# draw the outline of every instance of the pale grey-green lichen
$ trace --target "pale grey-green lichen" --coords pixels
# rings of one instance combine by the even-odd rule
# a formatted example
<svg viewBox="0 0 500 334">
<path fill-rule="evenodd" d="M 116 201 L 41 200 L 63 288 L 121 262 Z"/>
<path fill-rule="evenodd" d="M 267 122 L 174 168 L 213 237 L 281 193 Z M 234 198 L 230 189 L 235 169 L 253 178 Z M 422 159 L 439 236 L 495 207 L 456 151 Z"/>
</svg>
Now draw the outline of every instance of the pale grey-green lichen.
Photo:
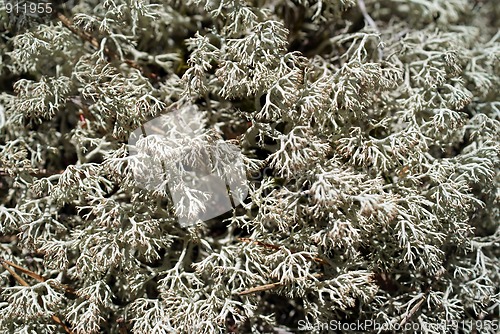
<svg viewBox="0 0 500 334">
<path fill-rule="evenodd" d="M 479 333 L 498 333 L 500 304 L 499 246 L 500 60 L 500 7 L 495 0 L 214 0 L 166 1 L 142 0 L 73 0 L 51 2 L 55 13 L 36 17 L 12 12 L 12 0 L 0 2 L 0 333 L 144 333 L 269 333 L 374 332 Z M 250 188 L 246 202 L 226 214 L 186 228 L 180 225 L 169 189 L 145 189 L 134 176 L 128 144 L 128 136 L 148 121 L 190 105 L 203 114 L 207 138 L 237 144 L 243 154 Z M 164 156 L 154 141 L 142 141 L 151 155 Z"/>
</svg>

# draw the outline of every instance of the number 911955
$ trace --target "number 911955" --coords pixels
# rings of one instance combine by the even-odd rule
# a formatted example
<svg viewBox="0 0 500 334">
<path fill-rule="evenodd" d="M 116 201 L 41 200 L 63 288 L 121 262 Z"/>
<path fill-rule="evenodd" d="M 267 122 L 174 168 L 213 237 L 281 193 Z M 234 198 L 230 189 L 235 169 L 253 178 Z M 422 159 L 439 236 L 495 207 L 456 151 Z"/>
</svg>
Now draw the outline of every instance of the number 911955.
<svg viewBox="0 0 500 334">
<path fill-rule="evenodd" d="M 34 16 L 38 15 L 51 14 L 54 10 L 51 2 L 35 1 L 37 2 L 29 1 L 5 1 L 5 9 L 8 14 Z"/>
</svg>

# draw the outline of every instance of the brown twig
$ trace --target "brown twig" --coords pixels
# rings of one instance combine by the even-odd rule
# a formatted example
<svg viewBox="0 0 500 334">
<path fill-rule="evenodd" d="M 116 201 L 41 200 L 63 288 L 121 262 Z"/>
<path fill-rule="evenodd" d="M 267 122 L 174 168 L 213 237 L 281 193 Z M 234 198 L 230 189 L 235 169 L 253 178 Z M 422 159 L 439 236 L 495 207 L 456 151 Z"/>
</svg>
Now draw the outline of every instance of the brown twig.
<svg viewBox="0 0 500 334">
<path fill-rule="evenodd" d="M 30 277 L 40 282 L 44 282 L 48 280 L 44 277 L 30 270 L 20 266 L 10 261 L 4 259 L 0 259 L 1 262 L 10 266 L 16 269 Z M 65 292 L 74 296 L 79 296 L 76 291 L 72 288 L 64 284 L 58 284 L 57 287 L 59 287 L 63 288 Z"/>
<path fill-rule="evenodd" d="M 0 258 L 0 262 L 3 267 L 14 277 L 17 282 L 23 286 L 28 287 L 30 287 L 30 285 L 14 271 L 11 267 L 11 266 L 17 269 L 21 270 L 21 268 L 24 273 L 29 274 L 26 272 L 28 272 L 34 276 L 42 279 L 44 278 L 28 270 L 18 266 L 9 261 Z M 51 315 L 52 320 L 59 325 L 63 327 L 66 332 L 70 334 L 73 334 L 73 332 L 59 317 L 55 315 Z M 40 298 L 39 296 L 38 301 L 41 305 L 42 302 L 41 297 Z"/>
<path fill-rule="evenodd" d="M 238 293 L 239 296 L 265 291 L 271 290 L 279 287 L 285 285 L 285 283 L 279 282 L 267 284 L 248 289 Z M 251 243 L 270 249 L 275 250 L 279 250 L 281 247 L 275 245 L 252 239 L 248 238 L 238 238 L 238 240 L 245 242 Z M 329 263 L 323 259 L 316 257 L 307 256 L 308 259 L 324 264 Z M 313 277 L 318 278 L 322 277 L 322 274 L 314 274 Z M 295 253 L 295 250 L 290 252 Z"/>
<path fill-rule="evenodd" d="M 421 298 L 412 308 L 409 312 L 407 312 L 400 323 L 400 325 L 401 327 L 405 325 L 414 315 L 421 307 L 422 305 L 425 301 L 427 297 L 428 293 L 424 293 L 424 294 Z"/>
<path fill-rule="evenodd" d="M 94 37 L 88 33 L 79 29 L 74 26 L 72 21 L 62 13 L 56 10 L 55 14 L 59 21 L 67 28 L 72 32 L 83 40 L 91 44 L 94 48 L 99 49 L 100 47 L 100 42 Z M 112 60 L 121 61 L 125 63 L 131 67 L 138 70 L 145 76 L 152 80 L 157 81 L 158 77 L 157 75 L 148 71 L 134 61 L 129 59 L 125 59 L 121 60 L 120 57 L 106 46 L 104 46 L 103 50 L 106 55 Z"/>
<path fill-rule="evenodd" d="M 6 264 L 16 269 L 40 282 L 45 282 L 46 280 L 45 278 L 35 273 L 16 264 L 10 261 L 4 259 L 0 261 L 4 264 Z"/>
<path fill-rule="evenodd" d="M 251 288 L 238 293 L 240 296 L 254 293 L 259 292 L 270 290 L 278 287 L 283 286 L 283 283 L 277 282 L 278 283 L 274 283 L 266 284 L 264 285 Z"/>
<path fill-rule="evenodd" d="M 239 292 L 238 295 L 243 296 L 241 295 L 246 295 L 258 292 L 266 291 L 286 285 L 284 284 L 286 283 L 278 282 L 274 282 L 276 283 L 272 283 L 259 286 L 255 287 Z M 313 274 L 314 279 L 315 278 L 319 278 L 323 276 L 323 274 Z"/>
<path fill-rule="evenodd" d="M 433 283 L 428 286 L 425 290 L 423 295 L 420 299 L 403 317 L 403 318 L 400 323 L 400 327 L 403 327 L 420 309 L 427 298 L 429 294 L 432 290 L 432 286 L 446 273 L 446 269 L 443 267 L 436 275 L 433 280 Z"/>
</svg>

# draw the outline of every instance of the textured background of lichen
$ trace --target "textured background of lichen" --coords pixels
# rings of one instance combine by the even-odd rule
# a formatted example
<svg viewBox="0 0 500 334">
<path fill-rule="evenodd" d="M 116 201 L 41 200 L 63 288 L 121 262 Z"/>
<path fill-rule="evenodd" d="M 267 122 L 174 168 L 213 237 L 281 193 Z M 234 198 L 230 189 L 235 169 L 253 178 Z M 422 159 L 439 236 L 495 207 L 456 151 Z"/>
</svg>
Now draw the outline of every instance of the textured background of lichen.
<svg viewBox="0 0 500 334">
<path fill-rule="evenodd" d="M 0 333 L 217 333 L 323 332 L 332 319 L 345 323 L 372 320 L 384 326 L 413 325 L 438 334 L 444 329 L 436 325 L 462 321 L 458 333 L 495 333 L 498 328 L 499 300 L 499 160 L 500 8 L 495 1 L 441 0 L 339 0 L 317 1 L 300 0 L 82 1 L 50 2 L 53 13 L 26 17 L 7 13 L 8 0 L 0 3 L 0 104 L 5 109 L 0 120 Z M 222 138 L 240 146 L 248 169 L 250 194 L 244 205 L 227 214 L 187 229 L 178 225 L 170 196 L 165 187 L 146 192 L 134 179 L 126 145 L 129 134 L 150 119 L 187 106 L 197 108 L 206 131 L 187 144 L 196 154 L 198 144 Z M 146 142 L 145 146 L 157 160 L 187 158 Z"/>
</svg>

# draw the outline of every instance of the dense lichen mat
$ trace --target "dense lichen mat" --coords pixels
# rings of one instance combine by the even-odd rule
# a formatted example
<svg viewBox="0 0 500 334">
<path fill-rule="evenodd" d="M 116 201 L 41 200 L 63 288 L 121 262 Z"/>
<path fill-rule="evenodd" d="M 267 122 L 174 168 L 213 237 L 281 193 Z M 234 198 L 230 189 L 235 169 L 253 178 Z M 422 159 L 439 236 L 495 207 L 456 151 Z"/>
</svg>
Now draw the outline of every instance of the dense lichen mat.
<svg viewBox="0 0 500 334">
<path fill-rule="evenodd" d="M 499 270 L 500 56 L 500 7 L 496 0 L 163 0 L 90 0 L 44 1 L 2 0 L 0 8 L 0 333 L 150 334 L 183 333 L 498 333 L 500 306 Z"/>
</svg>

